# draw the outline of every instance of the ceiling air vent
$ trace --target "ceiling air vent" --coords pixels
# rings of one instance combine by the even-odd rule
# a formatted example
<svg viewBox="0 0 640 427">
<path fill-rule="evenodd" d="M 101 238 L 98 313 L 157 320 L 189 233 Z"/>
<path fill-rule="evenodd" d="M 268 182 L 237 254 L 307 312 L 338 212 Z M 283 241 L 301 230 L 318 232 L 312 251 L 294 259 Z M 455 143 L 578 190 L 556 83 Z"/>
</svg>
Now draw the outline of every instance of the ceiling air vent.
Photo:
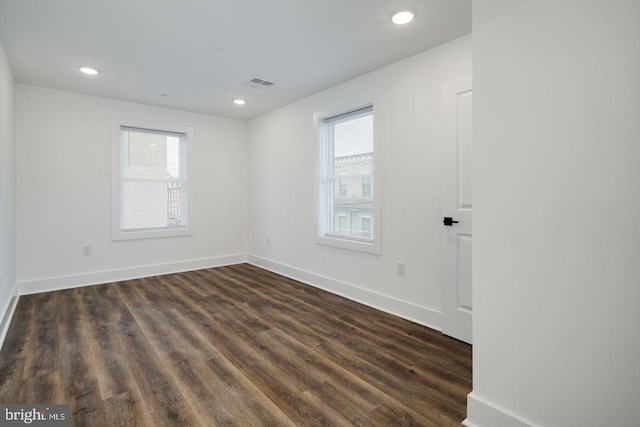
<svg viewBox="0 0 640 427">
<path fill-rule="evenodd" d="M 263 90 L 265 90 L 274 85 L 274 83 L 269 81 L 257 78 L 253 78 L 253 79 L 242 84 L 258 89 Z"/>
</svg>

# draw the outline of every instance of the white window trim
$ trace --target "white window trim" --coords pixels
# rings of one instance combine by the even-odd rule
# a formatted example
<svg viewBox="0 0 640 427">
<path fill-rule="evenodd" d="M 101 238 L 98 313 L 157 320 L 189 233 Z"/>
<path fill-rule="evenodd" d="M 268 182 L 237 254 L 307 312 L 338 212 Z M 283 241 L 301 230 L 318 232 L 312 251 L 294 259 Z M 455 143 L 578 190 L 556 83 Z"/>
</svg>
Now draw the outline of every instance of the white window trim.
<svg viewBox="0 0 640 427">
<path fill-rule="evenodd" d="M 382 124 L 384 120 L 382 97 L 380 93 L 375 93 L 358 98 L 315 112 L 313 116 L 315 131 L 316 158 L 314 172 L 314 192 L 315 244 L 377 255 L 381 255 L 381 226 L 382 222 L 381 209 L 382 192 L 381 175 L 383 133 Z M 372 217 L 374 218 L 372 227 L 373 241 L 361 241 L 325 235 L 324 224 L 326 224 L 326 201 L 322 195 L 327 193 L 319 188 L 324 184 L 319 175 L 324 169 L 328 161 L 326 148 L 320 141 L 326 139 L 322 134 L 325 129 L 323 120 L 364 108 L 373 106 L 374 122 L 374 154 L 373 175 L 371 182 L 374 194 L 373 198 L 374 204 Z"/>
<path fill-rule="evenodd" d="M 111 237 L 112 241 L 171 237 L 192 235 L 194 230 L 193 217 L 193 198 L 194 191 L 193 184 L 194 132 L 193 128 L 132 119 L 112 118 L 111 151 Z M 187 220 L 186 226 L 174 229 L 147 229 L 132 231 L 121 231 L 120 224 L 121 207 L 120 202 L 120 155 L 120 136 L 122 127 L 127 127 L 145 129 L 162 132 L 181 133 L 186 135 L 186 157 L 184 167 L 185 176 L 187 184 L 187 190 L 186 205 L 183 209 L 183 214 Z"/>
</svg>

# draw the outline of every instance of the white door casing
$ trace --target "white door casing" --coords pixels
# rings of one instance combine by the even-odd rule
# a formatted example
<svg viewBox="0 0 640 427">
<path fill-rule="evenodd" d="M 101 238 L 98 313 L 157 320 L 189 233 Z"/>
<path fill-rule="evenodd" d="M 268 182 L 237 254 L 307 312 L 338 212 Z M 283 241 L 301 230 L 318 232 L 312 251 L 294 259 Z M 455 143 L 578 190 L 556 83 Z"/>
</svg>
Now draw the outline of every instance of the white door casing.
<svg viewBox="0 0 640 427">
<path fill-rule="evenodd" d="M 472 343 L 472 263 L 472 181 L 472 77 L 467 77 L 442 85 L 442 136 L 441 145 L 442 167 L 442 217 L 449 217 L 458 222 L 448 226 L 443 224 L 444 242 L 444 264 L 445 274 L 443 286 L 442 327 L 443 333 L 470 344 Z"/>
</svg>

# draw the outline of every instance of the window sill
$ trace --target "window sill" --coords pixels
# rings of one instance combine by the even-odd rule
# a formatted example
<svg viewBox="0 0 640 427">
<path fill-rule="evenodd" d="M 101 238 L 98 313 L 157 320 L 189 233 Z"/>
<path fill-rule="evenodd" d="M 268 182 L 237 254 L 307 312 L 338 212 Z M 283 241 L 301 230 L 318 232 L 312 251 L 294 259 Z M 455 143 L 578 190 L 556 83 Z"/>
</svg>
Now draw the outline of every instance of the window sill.
<svg viewBox="0 0 640 427">
<path fill-rule="evenodd" d="M 154 229 L 130 231 L 120 231 L 120 230 L 112 232 L 112 241 L 133 240 L 157 238 L 175 237 L 193 235 L 193 231 L 188 228 L 182 228 L 180 229 Z"/>
<path fill-rule="evenodd" d="M 346 239 L 342 239 L 335 237 L 316 236 L 316 244 L 334 247 L 342 249 L 365 253 L 376 255 L 381 255 L 380 246 L 379 241 L 368 242 Z"/>
</svg>

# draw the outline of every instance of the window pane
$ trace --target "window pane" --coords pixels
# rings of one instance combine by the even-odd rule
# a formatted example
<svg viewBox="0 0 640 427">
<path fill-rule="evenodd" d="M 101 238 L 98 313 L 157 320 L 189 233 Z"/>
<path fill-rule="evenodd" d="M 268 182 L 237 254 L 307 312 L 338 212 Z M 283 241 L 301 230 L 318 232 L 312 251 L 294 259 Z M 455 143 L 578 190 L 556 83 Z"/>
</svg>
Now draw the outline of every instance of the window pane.
<svg viewBox="0 0 640 427">
<path fill-rule="evenodd" d="M 180 178 L 180 137 L 133 130 L 122 130 L 122 177 L 133 179 L 157 179 Z"/>
<path fill-rule="evenodd" d="M 329 234 L 342 235 L 367 239 L 372 239 L 371 218 L 373 214 L 373 200 L 369 198 L 356 197 L 348 198 L 334 197 L 330 215 Z M 367 219 L 363 221 L 366 216 Z"/>
<path fill-rule="evenodd" d="M 354 238 L 372 240 L 373 192 L 372 183 L 374 154 L 373 149 L 373 113 L 369 111 L 362 114 L 330 122 L 332 138 L 330 169 L 333 175 L 329 179 L 328 227 L 327 234 L 347 236 Z"/>
<path fill-rule="evenodd" d="M 177 236 L 191 235 L 188 204 L 188 166 L 187 162 L 189 145 L 188 136 L 193 132 L 191 128 L 179 126 L 168 126 L 163 129 L 154 129 L 154 123 L 139 122 L 127 124 L 118 123 L 119 132 L 113 142 L 118 149 L 113 152 L 112 227 L 112 239 L 117 240 Z"/>
<path fill-rule="evenodd" d="M 182 189 L 179 183 L 153 182 L 122 182 L 122 201 L 121 230 L 128 230 L 175 227 L 183 227 L 182 216 L 183 205 Z"/>
</svg>

